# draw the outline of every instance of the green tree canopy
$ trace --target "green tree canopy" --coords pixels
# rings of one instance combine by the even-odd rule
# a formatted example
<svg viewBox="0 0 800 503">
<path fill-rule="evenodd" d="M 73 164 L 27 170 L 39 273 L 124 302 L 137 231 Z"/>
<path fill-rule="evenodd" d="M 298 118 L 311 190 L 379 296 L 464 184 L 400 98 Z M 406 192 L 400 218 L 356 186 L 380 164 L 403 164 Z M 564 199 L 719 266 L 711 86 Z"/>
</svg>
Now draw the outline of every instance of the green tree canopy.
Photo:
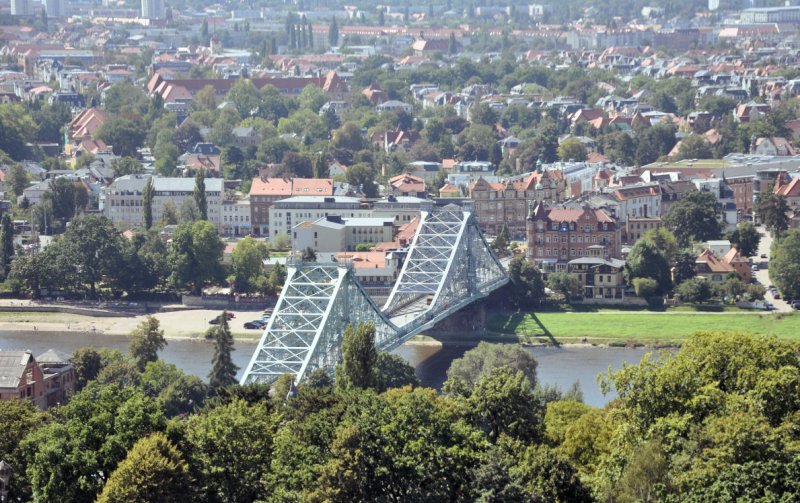
<svg viewBox="0 0 800 503">
<path fill-rule="evenodd" d="M 712 193 L 697 191 L 686 193 L 683 198 L 671 206 L 667 215 L 662 218 L 666 227 L 673 232 L 680 246 L 686 247 L 693 242 L 703 242 L 714 239 L 718 239 L 721 235 L 722 229 L 721 213 L 716 199 Z"/>
<path fill-rule="evenodd" d="M 161 433 L 155 433 L 137 441 L 128 452 L 126 457 L 111 475 L 97 500 L 98 503 L 147 503 L 155 501 L 167 503 L 176 503 L 185 501 L 191 492 L 191 487 L 188 467 L 180 451 Z"/>
<path fill-rule="evenodd" d="M 145 320 L 141 322 L 131 334 L 130 355 L 135 361 L 139 369 L 143 371 L 149 362 L 157 361 L 159 351 L 166 347 L 167 342 L 164 336 L 164 332 L 160 327 L 159 319 L 149 315 Z"/>
<path fill-rule="evenodd" d="M 224 248 L 224 244 L 220 238 L 214 225 L 207 221 L 203 220 L 192 223 L 184 223 L 178 226 L 173 236 L 173 241 L 169 251 L 169 262 L 172 266 L 172 273 L 170 277 L 170 283 L 177 289 L 187 288 L 194 294 L 200 294 L 203 286 L 222 279 L 223 270 L 221 264 Z"/>
</svg>

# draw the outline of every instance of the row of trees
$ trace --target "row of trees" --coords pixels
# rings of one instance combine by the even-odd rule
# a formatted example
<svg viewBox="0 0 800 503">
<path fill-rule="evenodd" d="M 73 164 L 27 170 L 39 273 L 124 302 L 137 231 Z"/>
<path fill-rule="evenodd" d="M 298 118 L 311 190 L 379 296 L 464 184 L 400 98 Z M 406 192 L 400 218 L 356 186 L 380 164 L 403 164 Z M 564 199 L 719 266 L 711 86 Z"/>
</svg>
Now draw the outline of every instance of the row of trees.
<svg viewBox="0 0 800 503">
<path fill-rule="evenodd" d="M 695 334 L 676 352 L 647 356 L 640 362 L 599 376 L 603 390 L 616 392 L 619 398 L 601 409 L 582 404 L 579 390 L 565 393 L 539 385 L 533 356 L 519 346 L 482 344 L 451 365 L 444 395 L 419 387 L 412 369 L 396 357 L 375 354 L 371 326 L 348 327 L 335 384 L 326 372 L 315 371 L 295 389 L 289 375 L 269 387 L 257 385 L 218 387 L 210 393 L 201 382 L 160 361 L 148 361 L 142 372 L 133 361 L 120 373 L 119 355 L 98 352 L 101 369 L 94 380 L 87 375 L 88 351 L 76 355 L 76 367 L 85 385 L 69 404 L 42 415 L 26 402 L 0 401 L 0 456 L 14 465 L 11 499 L 71 502 L 173 501 L 224 502 L 259 501 L 497 501 L 509 502 L 760 501 L 789 500 L 799 492 L 800 450 L 796 433 L 800 402 L 800 363 L 796 345 L 769 337 L 725 332 Z"/>
<path fill-rule="evenodd" d="M 234 250 L 232 263 L 229 269 L 222 265 L 224 245 L 214 225 L 205 220 L 183 223 L 174 230 L 171 246 L 167 246 L 155 230 L 136 232 L 131 239 L 124 238 L 105 216 L 89 215 L 74 219 L 66 232 L 37 254 L 18 256 L 11 261 L 8 281 L 16 293 L 37 297 L 44 291 L 71 296 L 83 296 L 94 299 L 100 297 L 118 297 L 124 293 L 133 294 L 148 291 L 188 291 L 198 295 L 207 284 L 223 284 L 228 273 L 237 293 L 275 294 L 285 281 L 285 268 L 277 265 L 267 276 L 262 261 L 269 256 L 264 244 L 248 237 L 240 241 Z M 0 237 L 9 235 L 3 233 L 0 225 Z"/>
</svg>

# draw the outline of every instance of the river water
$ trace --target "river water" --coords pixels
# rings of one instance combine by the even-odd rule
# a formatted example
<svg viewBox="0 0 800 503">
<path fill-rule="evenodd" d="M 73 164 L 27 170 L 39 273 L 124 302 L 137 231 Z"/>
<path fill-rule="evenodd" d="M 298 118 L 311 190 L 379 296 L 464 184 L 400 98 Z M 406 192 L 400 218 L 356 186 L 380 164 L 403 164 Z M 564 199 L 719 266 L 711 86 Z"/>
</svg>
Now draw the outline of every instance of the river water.
<svg viewBox="0 0 800 503">
<path fill-rule="evenodd" d="M 564 348 L 542 347 L 526 348 L 533 353 L 538 362 L 538 378 L 541 383 L 553 385 L 565 390 L 577 381 L 580 385 L 586 403 L 600 408 L 615 396 L 602 394 L 596 380 L 598 373 L 607 371 L 609 367 L 617 370 L 625 363 L 636 363 L 650 350 L 643 348 L 612 348 L 582 346 Z M 85 346 L 104 347 L 127 351 L 129 341 L 128 337 L 98 334 L 56 333 L 21 334 L 12 332 L 0 332 L 0 350 L 31 350 L 35 356 L 52 348 L 65 353 L 72 353 L 76 348 Z M 475 344 L 461 345 L 447 342 L 444 346 L 428 345 L 404 345 L 394 351 L 414 365 L 424 386 L 440 388 L 446 377 L 445 373 L 453 359 L 460 357 Z M 198 340 L 171 340 L 159 356 L 165 361 L 176 365 L 188 373 L 194 374 L 205 379 L 209 370 L 213 353 L 213 345 L 210 341 Z M 256 346 L 255 342 L 237 340 L 232 358 L 241 370 L 246 367 Z"/>
</svg>

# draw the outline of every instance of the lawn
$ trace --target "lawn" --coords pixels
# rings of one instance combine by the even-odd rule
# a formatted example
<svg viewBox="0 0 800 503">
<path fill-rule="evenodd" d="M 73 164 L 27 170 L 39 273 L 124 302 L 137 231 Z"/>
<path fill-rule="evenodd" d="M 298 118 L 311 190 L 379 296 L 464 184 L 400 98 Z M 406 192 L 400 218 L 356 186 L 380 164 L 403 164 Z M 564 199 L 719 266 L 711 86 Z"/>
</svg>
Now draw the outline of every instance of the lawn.
<svg viewBox="0 0 800 503">
<path fill-rule="evenodd" d="M 673 314 L 642 312 L 638 313 L 605 311 L 597 313 L 559 312 L 499 314 L 490 315 L 488 328 L 491 333 L 550 339 L 560 342 L 576 342 L 572 339 L 610 340 L 638 342 L 647 344 L 666 343 L 676 343 L 698 330 L 733 330 L 775 335 L 782 338 L 800 340 L 800 314 L 754 314 L 740 313 L 722 314 L 677 312 Z"/>
</svg>

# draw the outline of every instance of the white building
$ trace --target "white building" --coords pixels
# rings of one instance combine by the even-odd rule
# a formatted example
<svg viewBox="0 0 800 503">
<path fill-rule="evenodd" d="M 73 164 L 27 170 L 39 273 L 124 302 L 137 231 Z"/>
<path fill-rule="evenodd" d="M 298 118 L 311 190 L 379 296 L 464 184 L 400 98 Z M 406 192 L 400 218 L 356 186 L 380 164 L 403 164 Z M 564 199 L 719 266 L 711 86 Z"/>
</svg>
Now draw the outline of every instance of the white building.
<svg viewBox="0 0 800 503">
<path fill-rule="evenodd" d="M 30 16 L 34 15 L 33 3 L 32 0 L 11 0 L 11 15 L 18 16 Z"/>
<path fill-rule="evenodd" d="M 275 236 L 281 234 L 291 235 L 291 232 L 297 224 L 310 221 L 312 222 L 327 216 L 337 216 L 343 218 L 359 218 L 372 216 L 372 210 L 362 205 L 358 198 L 343 196 L 297 196 L 276 201 L 269 209 L 270 235 Z"/>
<path fill-rule="evenodd" d="M 167 17 L 163 0 L 142 0 L 141 7 L 142 18 L 149 19 L 164 19 Z"/>
<path fill-rule="evenodd" d="M 102 208 L 103 213 L 115 223 L 121 223 L 131 227 L 136 227 L 143 224 L 143 191 L 149 175 L 128 175 L 116 179 L 111 185 L 104 190 Z M 171 204 L 179 216 L 182 205 L 188 200 L 193 198 L 195 182 L 193 178 L 177 178 L 153 177 L 154 194 L 152 208 L 154 222 L 161 220 L 163 216 L 165 205 Z M 208 220 L 216 226 L 218 230 L 222 232 L 221 218 L 224 193 L 222 179 L 214 178 L 206 178 L 205 182 Z"/>
<path fill-rule="evenodd" d="M 237 236 L 250 234 L 252 230 L 250 219 L 250 202 L 248 198 L 241 200 L 227 200 L 223 201 L 222 208 L 221 233 L 225 235 L 232 235 Z"/>
</svg>

